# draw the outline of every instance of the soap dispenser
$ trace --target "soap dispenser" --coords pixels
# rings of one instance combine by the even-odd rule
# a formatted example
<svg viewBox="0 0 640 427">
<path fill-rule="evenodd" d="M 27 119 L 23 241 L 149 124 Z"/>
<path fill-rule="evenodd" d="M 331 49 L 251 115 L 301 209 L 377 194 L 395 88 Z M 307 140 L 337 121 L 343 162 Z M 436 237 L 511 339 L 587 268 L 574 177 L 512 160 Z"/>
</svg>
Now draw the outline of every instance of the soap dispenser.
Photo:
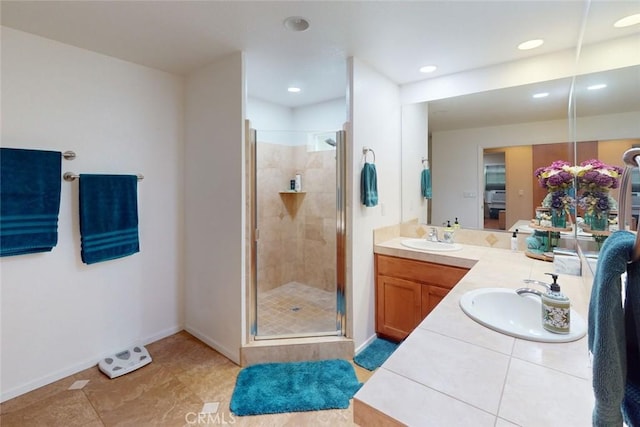
<svg viewBox="0 0 640 427">
<path fill-rule="evenodd" d="M 543 293 L 541 298 L 542 306 L 542 322 L 544 329 L 550 332 L 561 334 L 568 334 L 570 331 L 570 303 L 569 298 L 562 294 L 561 289 L 557 282 L 558 274 L 546 273 L 552 277 L 553 282 L 549 287 L 546 293 Z"/>
<path fill-rule="evenodd" d="M 511 242 L 511 250 L 515 252 L 518 248 L 518 244 L 517 235 L 518 229 L 515 229 L 515 230 L 512 235 Z"/>
</svg>

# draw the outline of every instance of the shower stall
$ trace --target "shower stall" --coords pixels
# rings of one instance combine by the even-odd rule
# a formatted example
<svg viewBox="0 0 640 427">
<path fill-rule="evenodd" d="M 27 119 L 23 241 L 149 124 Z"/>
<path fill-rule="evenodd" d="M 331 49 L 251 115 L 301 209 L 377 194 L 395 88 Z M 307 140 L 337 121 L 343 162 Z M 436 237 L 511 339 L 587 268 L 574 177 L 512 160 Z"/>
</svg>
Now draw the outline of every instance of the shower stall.
<svg viewBox="0 0 640 427">
<path fill-rule="evenodd" d="M 262 131 L 252 129 L 251 200 L 251 288 L 249 305 L 251 333 L 254 340 L 323 336 L 343 336 L 345 332 L 344 244 L 345 238 L 345 169 L 344 132 Z"/>
</svg>

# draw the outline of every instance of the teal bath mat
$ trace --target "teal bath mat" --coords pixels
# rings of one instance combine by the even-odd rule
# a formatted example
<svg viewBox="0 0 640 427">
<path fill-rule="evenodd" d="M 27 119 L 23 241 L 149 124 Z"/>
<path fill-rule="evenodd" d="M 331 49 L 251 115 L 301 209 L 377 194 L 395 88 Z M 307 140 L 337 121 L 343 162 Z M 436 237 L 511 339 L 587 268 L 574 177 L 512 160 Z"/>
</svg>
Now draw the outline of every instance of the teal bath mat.
<svg viewBox="0 0 640 427">
<path fill-rule="evenodd" d="M 345 360 L 334 359 L 317 361 L 261 364 L 250 366 L 241 370 L 237 377 L 236 384 L 230 403 L 230 409 L 236 416 L 252 415 L 348 408 L 350 400 L 362 385 L 357 379 L 353 366 Z"/>
<path fill-rule="evenodd" d="M 391 354 L 395 351 L 399 344 L 388 341 L 380 338 L 377 338 L 363 350 L 358 355 L 354 357 L 354 362 L 358 365 L 370 371 L 373 371 L 383 364 Z"/>
</svg>

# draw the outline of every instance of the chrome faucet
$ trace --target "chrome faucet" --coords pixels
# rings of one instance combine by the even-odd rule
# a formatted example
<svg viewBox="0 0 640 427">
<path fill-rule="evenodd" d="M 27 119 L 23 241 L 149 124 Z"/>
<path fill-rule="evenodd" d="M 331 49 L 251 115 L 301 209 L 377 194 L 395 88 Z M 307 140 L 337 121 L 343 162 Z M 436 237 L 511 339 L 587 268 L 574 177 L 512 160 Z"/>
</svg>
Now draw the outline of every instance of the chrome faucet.
<svg viewBox="0 0 640 427">
<path fill-rule="evenodd" d="M 438 236 L 438 232 L 437 228 L 431 226 L 427 240 L 430 241 L 434 242 L 438 242 L 439 240 Z"/>
<path fill-rule="evenodd" d="M 530 288 L 524 287 L 526 288 L 520 288 L 516 290 L 516 293 L 521 296 L 525 295 L 526 294 L 533 294 L 542 297 L 542 293 L 536 289 Z M 550 289 L 550 285 L 544 282 L 536 280 L 530 279 L 525 279 L 524 282 L 528 284 L 532 284 L 539 285 L 544 287 L 548 290 Z"/>
<path fill-rule="evenodd" d="M 521 296 L 523 296 L 526 294 L 532 294 L 542 297 L 542 293 L 540 291 L 530 288 L 520 288 L 516 290 L 516 293 Z"/>
</svg>

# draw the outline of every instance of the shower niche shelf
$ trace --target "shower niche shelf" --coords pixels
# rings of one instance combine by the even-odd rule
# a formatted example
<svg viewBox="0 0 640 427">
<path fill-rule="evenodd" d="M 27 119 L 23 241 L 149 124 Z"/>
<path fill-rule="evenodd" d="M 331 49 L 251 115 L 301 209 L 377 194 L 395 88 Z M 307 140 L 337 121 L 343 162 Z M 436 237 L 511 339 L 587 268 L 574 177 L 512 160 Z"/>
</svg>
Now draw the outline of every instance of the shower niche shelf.
<svg viewBox="0 0 640 427">
<path fill-rule="evenodd" d="M 287 211 L 292 218 L 295 218 L 299 209 L 301 205 L 306 192 L 300 191 L 301 192 L 291 191 L 280 191 L 279 193 Z M 298 195 L 301 197 L 292 197 L 292 195 Z"/>
</svg>

